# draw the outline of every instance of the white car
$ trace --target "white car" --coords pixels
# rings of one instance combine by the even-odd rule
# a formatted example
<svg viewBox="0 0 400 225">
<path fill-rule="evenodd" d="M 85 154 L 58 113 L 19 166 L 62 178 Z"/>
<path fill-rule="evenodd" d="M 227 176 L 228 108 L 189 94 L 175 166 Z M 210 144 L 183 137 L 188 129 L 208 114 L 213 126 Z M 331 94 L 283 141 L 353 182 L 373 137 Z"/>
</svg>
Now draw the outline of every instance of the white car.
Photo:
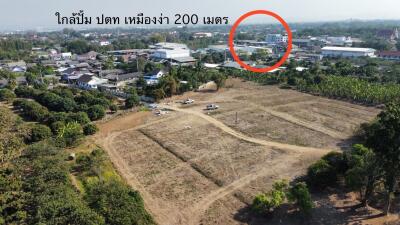
<svg viewBox="0 0 400 225">
<path fill-rule="evenodd" d="M 190 104 L 194 103 L 194 100 L 192 99 L 187 99 L 183 101 L 183 104 Z"/>
<path fill-rule="evenodd" d="M 158 107 L 158 105 L 154 103 L 152 104 L 148 104 L 148 108 L 152 110 L 159 108 Z"/>
<path fill-rule="evenodd" d="M 206 106 L 206 109 L 209 110 L 215 110 L 219 108 L 219 106 L 215 104 L 210 104 Z"/>
</svg>

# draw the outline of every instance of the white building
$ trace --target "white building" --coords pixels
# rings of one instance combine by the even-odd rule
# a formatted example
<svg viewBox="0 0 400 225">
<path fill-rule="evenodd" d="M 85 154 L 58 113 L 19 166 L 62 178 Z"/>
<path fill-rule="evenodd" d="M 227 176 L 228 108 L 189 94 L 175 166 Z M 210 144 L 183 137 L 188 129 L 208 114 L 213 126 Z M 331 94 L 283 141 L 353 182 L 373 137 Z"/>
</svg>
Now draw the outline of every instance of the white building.
<svg viewBox="0 0 400 225">
<path fill-rule="evenodd" d="M 266 37 L 266 42 L 269 44 L 273 44 L 286 43 L 288 40 L 288 36 L 280 34 L 268 34 Z"/>
<path fill-rule="evenodd" d="M 150 72 L 144 75 L 144 79 L 145 79 L 147 85 L 153 85 L 157 84 L 160 78 L 163 77 L 166 73 L 166 72 L 160 69 L 156 69 L 156 70 Z"/>
<path fill-rule="evenodd" d="M 326 42 L 327 40 L 327 44 L 334 46 L 352 46 L 353 41 L 352 41 L 351 37 L 347 37 L 343 36 L 341 37 L 327 37 Z"/>
<path fill-rule="evenodd" d="M 98 86 L 102 84 L 104 84 L 108 82 L 108 80 L 106 79 L 99 78 L 93 75 L 90 75 L 87 74 L 80 76 L 77 81 L 77 84 L 79 88 L 84 89 L 97 89 Z"/>
<path fill-rule="evenodd" d="M 72 57 L 72 53 L 70 52 L 63 52 L 65 53 L 61 53 L 61 58 L 64 59 L 71 59 Z"/>
<path fill-rule="evenodd" d="M 111 44 L 109 41 L 100 41 L 99 44 L 101 46 L 107 46 Z"/>
<path fill-rule="evenodd" d="M 154 46 L 155 50 L 152 55 L 153 58 L 166 59 L 178 58 L 185 57 L 189 57 L 190 55 L 190 51 L 188 47 L 184 44 L 174 43 L 162 42 L 160 43 L 159 43 Z"/>
<path fill-rule="evenodd" d="M 200 32 L 193 34 L 193 37 L 196 38 L 208 38 L 213 36 L 213 34 L 208 32 Z"/>
<path fill-rule="evenodd" d="M 336 47 L 329 46 L 322 48 L 322 55 L 325 57 L 342 57 L 346 58 L 365 57 L 374 57 L 375 55 L 375 49 L 367 48 L 363 48 L 343 47 Z"/>
</svg>

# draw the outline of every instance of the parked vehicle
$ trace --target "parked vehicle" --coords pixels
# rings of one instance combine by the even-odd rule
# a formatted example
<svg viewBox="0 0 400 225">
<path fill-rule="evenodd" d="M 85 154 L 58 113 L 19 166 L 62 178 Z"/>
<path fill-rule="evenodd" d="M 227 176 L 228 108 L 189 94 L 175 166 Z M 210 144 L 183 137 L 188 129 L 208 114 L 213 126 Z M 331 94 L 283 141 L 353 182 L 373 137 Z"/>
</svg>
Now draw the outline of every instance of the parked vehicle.
<svg viewBox="0 0 400 225">
<path fill-rule="evenodd" d="M 219 106 L 215 104 L 210 104 L 206 106 L 206 109 L 209 110 L 215 110 L 219 108 Z"/>
<path fill-rule="evenodd" d="M 148 108 L 152 110 L 159 108 L 158 107 L 158 105 L 153 103 L 154 104 L 148 104 Z"/>
<path fill-rule="evenodd" d="M 183 104 L 190 104 L 194 103 L 194 100 L 192 99 L 187 99 L 183 101 Z"/>
</svg>

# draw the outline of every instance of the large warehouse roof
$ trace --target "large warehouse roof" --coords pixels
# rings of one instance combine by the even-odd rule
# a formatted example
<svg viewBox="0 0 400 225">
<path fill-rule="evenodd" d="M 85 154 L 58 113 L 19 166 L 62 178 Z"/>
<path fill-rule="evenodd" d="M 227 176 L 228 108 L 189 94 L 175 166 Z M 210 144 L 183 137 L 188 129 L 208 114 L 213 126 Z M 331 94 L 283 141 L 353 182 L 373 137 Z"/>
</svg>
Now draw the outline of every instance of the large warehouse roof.
<svg viewBox="0 0 400 225">
<path fill-rule="evenodd" d="M 375 52 L 375 49 L 369 48 L 362 48 L 346 47 L 338 47 L 329 46 L 321 48 L 323 49 L 321 50 L 325 51 L 335 51 L 352 52 Z"/>
</svg>

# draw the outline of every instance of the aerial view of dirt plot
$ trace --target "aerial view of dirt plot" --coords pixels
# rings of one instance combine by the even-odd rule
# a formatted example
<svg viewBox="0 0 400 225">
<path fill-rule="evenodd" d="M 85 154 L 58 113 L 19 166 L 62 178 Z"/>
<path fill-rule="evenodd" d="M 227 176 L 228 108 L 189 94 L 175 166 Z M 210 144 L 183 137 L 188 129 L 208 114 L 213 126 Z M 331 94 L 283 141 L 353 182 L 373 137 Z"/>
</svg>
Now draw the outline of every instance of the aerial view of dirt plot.
<svg viewBox="0 0 400 225">
<path fill-rule="evenodd" d="M 400 0 L 337 0 L 333 1 L 301 0 L 258 1 L 254 0 L 130 0 L 108 1 L 3 0 L 0 9 L 0 225 L 400 225 Z"/>
<path fill-rule="evenodd" d="M 267 189 L 278 179 L 292 180 L 304 174 L 308 166 L 330 151 L 348 147 L 352 142 L 353 134 L 362 123 L 369 122 L 379 113 L 379 109 L 306 94 L 297 91 L 281 89 L 276 86 L 263 86 L 237 79 L 228 79 L 224 88 L 216 92 L 191 92 L 165 100 L 158 105 L 159 110 L 163 112 L 161 117 L 149 112 L 142 112 L 126 117 L 121 117 L 100 125 L 100 131 L 95 137 L 95 141 L 108 152 L 114 164 L 126 180 L 142 194 L 146 207 L 160 224 L 240 224 L 245 221 L 247 207 L 252 201 L 254 195 Z M 192 104 L 181 104 L 184 99 L 193 99 Z M 205 110 L 210 105 L 217 106 L 216 110 Z M 255 224 L 263 224 L 263 221 L 254 221 Z"/>
</svg>

